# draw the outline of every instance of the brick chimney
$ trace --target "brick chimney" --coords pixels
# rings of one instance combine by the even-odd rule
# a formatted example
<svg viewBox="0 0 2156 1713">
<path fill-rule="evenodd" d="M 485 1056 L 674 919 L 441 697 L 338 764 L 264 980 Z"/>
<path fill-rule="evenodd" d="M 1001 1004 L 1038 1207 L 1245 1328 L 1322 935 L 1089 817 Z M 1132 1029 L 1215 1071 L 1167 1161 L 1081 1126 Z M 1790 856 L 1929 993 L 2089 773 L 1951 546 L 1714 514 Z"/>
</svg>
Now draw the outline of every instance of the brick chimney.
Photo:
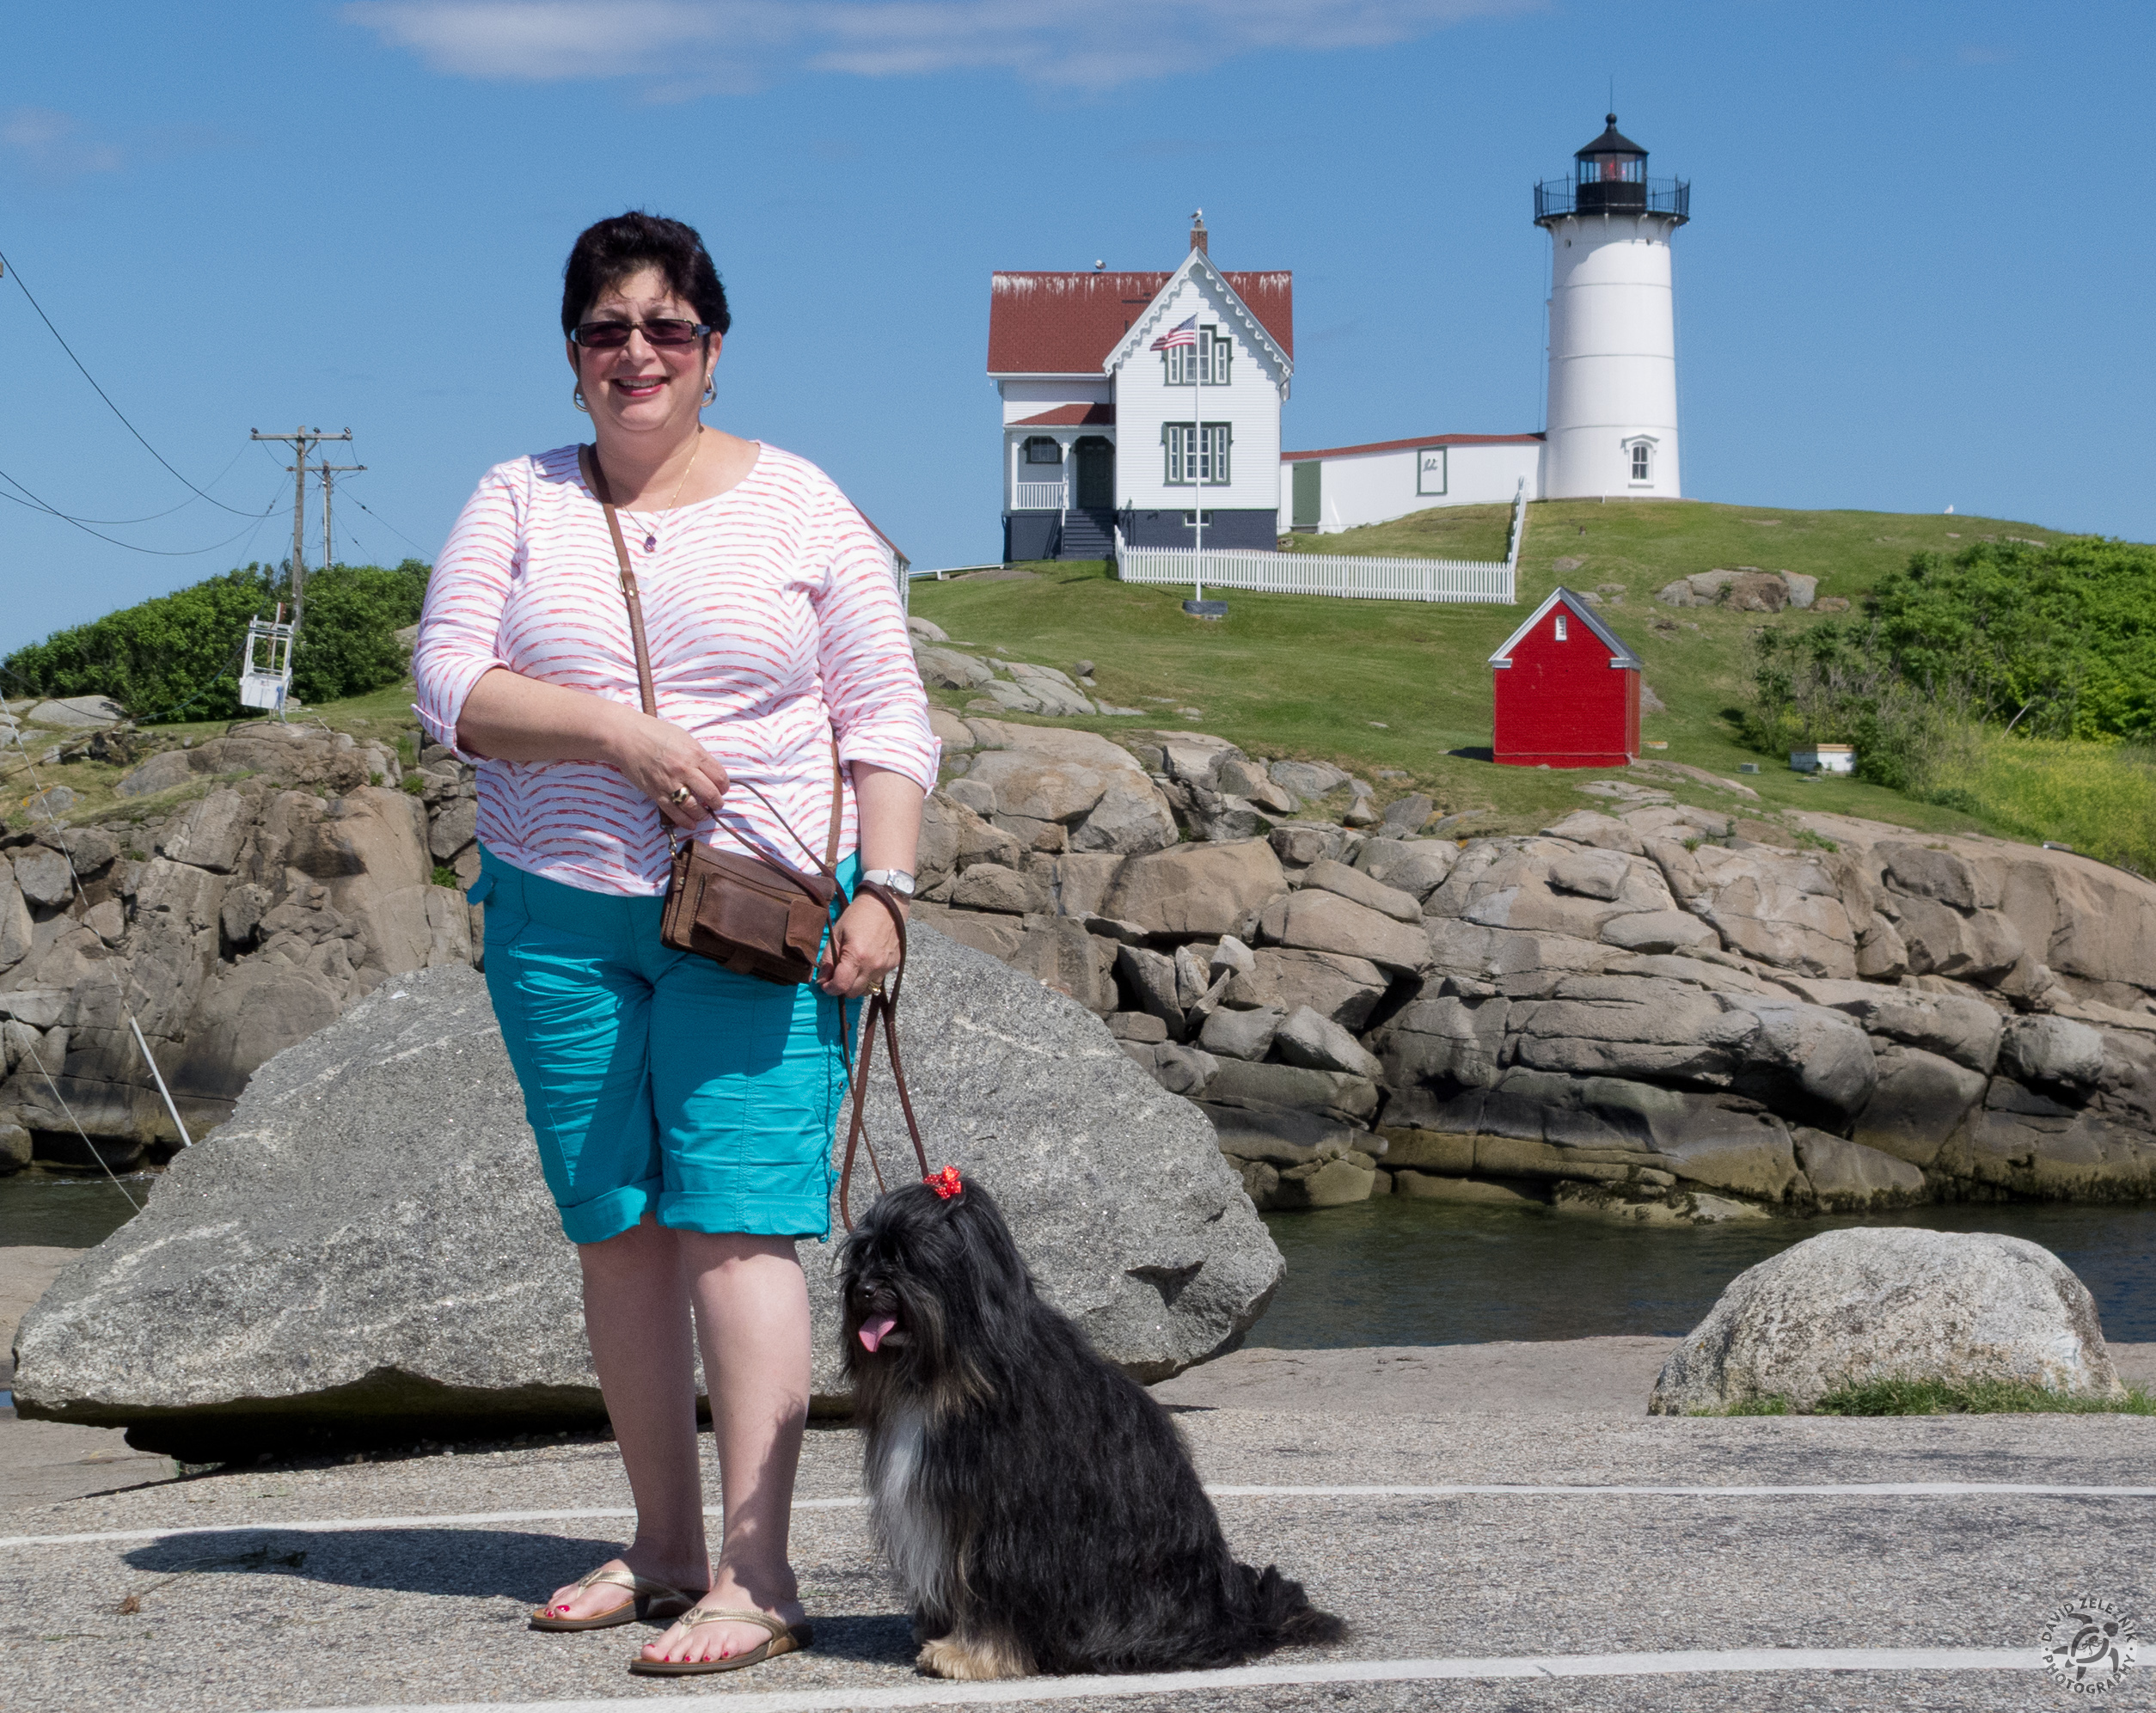
<svg viewBox="0 0 2156 1713">
<path fill-rule="evenodd" d="M 1190 243 L 1191 250 L 1203 254 L 1208 253 L 1208 235 L 1201 209 L 1194 211 L 1190 238 Z"/>
</svg>

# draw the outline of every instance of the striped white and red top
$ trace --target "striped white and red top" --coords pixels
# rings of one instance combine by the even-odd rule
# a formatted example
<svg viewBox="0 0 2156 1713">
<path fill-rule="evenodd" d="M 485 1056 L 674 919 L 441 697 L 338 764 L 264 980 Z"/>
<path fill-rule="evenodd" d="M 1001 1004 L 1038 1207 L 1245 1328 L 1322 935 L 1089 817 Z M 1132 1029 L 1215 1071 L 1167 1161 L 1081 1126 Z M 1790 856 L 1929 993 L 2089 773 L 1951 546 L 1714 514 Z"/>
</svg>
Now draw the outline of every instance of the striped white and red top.
<svg viewBox="0 0 2156 1713">
<path fill-rule="evenodd" d="M 693 734 L 737 780 L 755 784 L 820 857 L 827 835 L 833 730 L 843 762 L 874 763 L 932 787 L 940 757 L 886 555 L 861 515 L 824 472 L 801 458 L 765 444 L 748 476 L 724 495 L 667 511 L 619 513 L 641 596 L 659 716 Z M 640 707 L 634 647 L 604 512 L 579 476 L 575 446 L 504 462 L 487 472 L 460 516 L 431 578 L 413 663 L 419 719 L 433 738 L 456 749 L 456 727 L 471 688 L 493 667 Z M 637 896 L 664 892 L 670 860 L 658 808 L 609 766 L 594 762 L 519 763 L 468 757 L 479 768 L 477 835 L 497 856 L 521 869 L 586 890 Z M 738 790 L 696 835 L 707 842 L 810 866 L 798 843 L 752 796 Z M 856 847 L 855 804 L 848 780 L 838 853 Z"/>
</svg>

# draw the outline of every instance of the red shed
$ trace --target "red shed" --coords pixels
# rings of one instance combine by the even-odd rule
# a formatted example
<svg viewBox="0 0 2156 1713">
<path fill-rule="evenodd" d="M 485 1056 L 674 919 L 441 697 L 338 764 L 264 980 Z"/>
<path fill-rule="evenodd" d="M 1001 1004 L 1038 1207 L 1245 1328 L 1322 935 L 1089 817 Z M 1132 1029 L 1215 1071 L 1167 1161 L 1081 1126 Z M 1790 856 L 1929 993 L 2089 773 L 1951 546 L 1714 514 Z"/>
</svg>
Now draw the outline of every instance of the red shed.
<svg viewBox="0 0 2156 1713">
<path fill-rule="evenodd" d="M 1616 637 L 1584 598 L 1560 585 L 1489 659 L 1495 672 L 1494 761 L 1503 765 L 1568 768 L 1625 766 L 1639 754 L 1641 660 Z"/>
</svg>

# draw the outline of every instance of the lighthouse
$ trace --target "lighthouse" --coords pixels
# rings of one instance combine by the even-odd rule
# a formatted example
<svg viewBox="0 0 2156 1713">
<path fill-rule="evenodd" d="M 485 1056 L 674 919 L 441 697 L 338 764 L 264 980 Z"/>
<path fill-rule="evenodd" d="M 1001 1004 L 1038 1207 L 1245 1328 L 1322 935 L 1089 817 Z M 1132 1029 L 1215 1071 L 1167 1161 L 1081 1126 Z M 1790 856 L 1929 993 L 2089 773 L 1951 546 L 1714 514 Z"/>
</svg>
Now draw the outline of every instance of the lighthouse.
<svg viewBox="0 0 2156 1713">
<path fill-rule="evenodd" d="M 1670 236 L 1688 217 L 1688 182 L 1647 176 L 1647 151 L 1620 134 L 1613 113 L 1602 134 L 1577 152 L 1574 174 L 1535 187 L 1535 219 L 1553 242 L 1552 286 L 1548 304 L 1548 394 L 1542 490 L 1545 498 L 1680 498 Z"/>
</svg>

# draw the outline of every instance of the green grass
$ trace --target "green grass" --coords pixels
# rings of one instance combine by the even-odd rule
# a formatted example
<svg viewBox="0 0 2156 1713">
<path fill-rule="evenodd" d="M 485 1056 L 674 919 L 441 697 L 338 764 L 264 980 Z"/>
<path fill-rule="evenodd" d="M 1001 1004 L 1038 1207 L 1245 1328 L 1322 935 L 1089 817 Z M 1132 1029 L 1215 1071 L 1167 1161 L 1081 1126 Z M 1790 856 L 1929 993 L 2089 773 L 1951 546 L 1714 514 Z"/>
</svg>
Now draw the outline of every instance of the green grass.
<svg viewBox="0 0 2156 1713">
<path fill-rule="evenodd" d="M 1862 1416 L 1989 1413 L 2092 1413 L 2156 1414 L 2156 1398 L 2143 1388 L 2129 1388 L 2125 1398 L 2116 1400 L 2071 1396 L 2023 1383 L 1985 1382 L 1963 1386 L 1943 1382 L 1889 1380 L 1869 1382 L 1822 1397 L 1813 1413 Z"/>
<path fill-rule="evenodd" d="M 2156 1415 L 2156 1396 L 2143 1387 L 2129 1386 L 2124 1398 L 2116 1399 L 2076 1397 L 2023 1383 L 1988 1381 L 1963 1386 L 1936 1380 L 1886 1380 L 1866 1382 L 1822 1396 L 1810 1414 L 1830 1416 L 1871 1416 L 2010 1413 L 2038 1413 Z M 1787 1397 L 1773 1395 L 1698 1414 L 1729 1417 L 1782 1416 L 1795 1413 Z"/>
<path fill-rule="evenodd" d="M 1761 1398 L 1744 1400 L 1721 1410 L 1689 1412 L 1696 1416 L 1734 1417 L 1783 1416 L 1793 1414 L 1789 1400 L 1784 1396 L 1777 1394 Z"/>
<path fill-rule="evenodd" d="M 1991 825 L 1982 811 L 1915 802 L 1884 788 L 1846 780 L 1810 781 L 1740 747 L 1726 714 L 1743 696 L 1746 644 L 1755 626 L 1807 626 L 1813 615 L 1792 611 L 1773 616 L 1656 605 L 1652 592 L 1677 576 L 1723 566 L 1749 565 L 1819 577 L 1819 595 L 1854 599 L 1914 552 L 1993 535 L 2049 540 L 2037 527 L 1977 518 L 1858 512 L 1803 512 L 1681 502 L 1563 502 L 1530 505 L 1515 607 L 1492 607 L 1228 593 L 1229 617 L 1215 624 L 1181 614 L 1185 590 L 1117 584 L 1097 562 L 1037 564 L 1035 579 L 916 583 L 911 606 L 962 643 L 1068 670 L 1079 658 L 1096 662 L 1099 694 L 1112 703 L 1148 709 L 1146 718 L 1072 721 L 1105 732 L 1155 725 L 1217 732 L 1253 754 L 1332 761 L 1365 775 L 1394 768 L 1408 777 L 1378 782 L 1382 798 L 1420 788 L 1449 811 L 1489 810 L 1488 829 L 1531 828 L 1590 802 L 1576 787 L 1623 770 L 1534 771 L 1491 765 L 1491 673 L 1486 658 L 1559 582 L 1583 591 L 1610 584 L 1602 616 L 1646 662 L 1645 681 L 1669 708 L 1645 717 L 1644 737 L 1669 743 L 1649 756 L 1700 767 L 1736 782 L 1740 762 L 1759 762 L 1758 803 L 1699 786 L 1666 781 L 1679 799 L 1751 817 L 1792 810 L 1832 810 L 1942 833 Z M 1338 535 L 1294 538 L 1295 551 L 1501 558 L 1510 507 L 1450 507 Z M 956 709 L 973 696 L 954 691 L 937 697 Z"/>
<path fill-rule="evenodd" d="M 2049 840 L 2069 845 L 2078 852 L 2147 874 L 2156 874 L 2156 750 L 2147 746 L 2030 739 L 1987 734 L 1968 755 L 1951 760 L 1943 768 L 1936 794 L 1940 800 L 1975 814 L 2003 832 L 2040 841 Z"/>
</svg>

